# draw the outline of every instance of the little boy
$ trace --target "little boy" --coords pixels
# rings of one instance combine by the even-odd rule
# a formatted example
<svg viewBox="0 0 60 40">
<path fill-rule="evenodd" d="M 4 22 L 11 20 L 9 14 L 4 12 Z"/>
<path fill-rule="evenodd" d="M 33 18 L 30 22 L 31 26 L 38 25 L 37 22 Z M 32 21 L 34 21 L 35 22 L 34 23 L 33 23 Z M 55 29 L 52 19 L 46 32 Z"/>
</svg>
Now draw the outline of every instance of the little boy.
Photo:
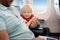
<svg viewBox="0 0 60 40">
<path fill-rule="evenodd" d="M 24 20 L 26 23 L 26 25 L 30 28 L 34 28 L 38 26 L 36 25 L 40 25 L 40 24 L 36 17 L 32 12 L 32 8 L 28 5 L 26 5 L 22 8 L 21 12 L 21 16 Z"/>
</svg>

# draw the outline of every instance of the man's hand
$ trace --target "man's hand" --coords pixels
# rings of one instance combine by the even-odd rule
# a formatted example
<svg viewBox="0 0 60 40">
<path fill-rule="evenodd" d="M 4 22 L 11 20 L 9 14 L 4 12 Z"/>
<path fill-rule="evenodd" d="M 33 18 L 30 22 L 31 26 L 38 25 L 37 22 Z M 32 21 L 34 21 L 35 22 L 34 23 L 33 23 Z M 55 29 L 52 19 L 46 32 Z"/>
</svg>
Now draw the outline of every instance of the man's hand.
<svg viewBox="0 0 60 40">
<path fill-rule="evenodd" d="M 33 40 L 46 40 L 43 38 L 38 37 Z"/>
</svg>

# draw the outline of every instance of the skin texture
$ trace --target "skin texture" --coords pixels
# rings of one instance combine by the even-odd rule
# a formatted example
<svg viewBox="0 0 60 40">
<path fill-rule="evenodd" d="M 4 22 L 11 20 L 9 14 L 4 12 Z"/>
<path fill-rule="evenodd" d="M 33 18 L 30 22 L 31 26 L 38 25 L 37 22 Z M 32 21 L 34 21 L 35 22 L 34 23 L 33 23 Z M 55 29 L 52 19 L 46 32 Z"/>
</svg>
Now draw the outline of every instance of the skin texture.
<svg viewBox="0 0 60 40">
<path fill-rule="evenodd" d="M 33 40 L 46 40 L 43 38 L 38 37 Z"/>
<path fill-rule="evenodd" d="M 8 33 L 6 30 L 1 30 L 0 33 L 0 40 L 9 40 Z"/>
</svg>

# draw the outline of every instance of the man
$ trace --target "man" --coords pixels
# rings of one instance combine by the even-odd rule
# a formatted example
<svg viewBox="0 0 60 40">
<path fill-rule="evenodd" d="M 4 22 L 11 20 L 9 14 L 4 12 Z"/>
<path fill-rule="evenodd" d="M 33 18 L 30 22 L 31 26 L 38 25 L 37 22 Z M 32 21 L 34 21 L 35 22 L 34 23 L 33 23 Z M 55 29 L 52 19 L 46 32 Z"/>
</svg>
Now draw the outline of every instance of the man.
<svg viewBox="0 0 60 40">
<path fill-rule="evenodd" d="M 14 13 L 10 7 L 11 4 L 13 0 L 0 0 L 0 40 L 42 40 L 44 39 L 37 37 L 38 38 L 34 38 L 34 34 L 28 29 L 28 26 L 27 28 L 23 20 L 21 19 L 23 18 L 19 18 L 14 15 Z"/>
</svg>

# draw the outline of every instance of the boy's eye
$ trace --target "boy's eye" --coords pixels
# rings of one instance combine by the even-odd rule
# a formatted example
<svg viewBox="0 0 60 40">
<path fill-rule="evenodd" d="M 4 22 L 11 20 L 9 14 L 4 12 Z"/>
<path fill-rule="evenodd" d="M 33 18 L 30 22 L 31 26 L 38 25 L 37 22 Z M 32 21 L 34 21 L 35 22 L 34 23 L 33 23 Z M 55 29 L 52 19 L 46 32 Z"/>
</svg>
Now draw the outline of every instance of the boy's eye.
<svg viewBox="0 0 60 40">
<path fill-rule="evenodd" d="M 26 12 L 29 13 L 31 12 Z"/>
<path fill-rule="evenodd" d="M 25 13 L 32 13 L 28 11 L 26 12 L 22 12 Z"/>
</svg>

